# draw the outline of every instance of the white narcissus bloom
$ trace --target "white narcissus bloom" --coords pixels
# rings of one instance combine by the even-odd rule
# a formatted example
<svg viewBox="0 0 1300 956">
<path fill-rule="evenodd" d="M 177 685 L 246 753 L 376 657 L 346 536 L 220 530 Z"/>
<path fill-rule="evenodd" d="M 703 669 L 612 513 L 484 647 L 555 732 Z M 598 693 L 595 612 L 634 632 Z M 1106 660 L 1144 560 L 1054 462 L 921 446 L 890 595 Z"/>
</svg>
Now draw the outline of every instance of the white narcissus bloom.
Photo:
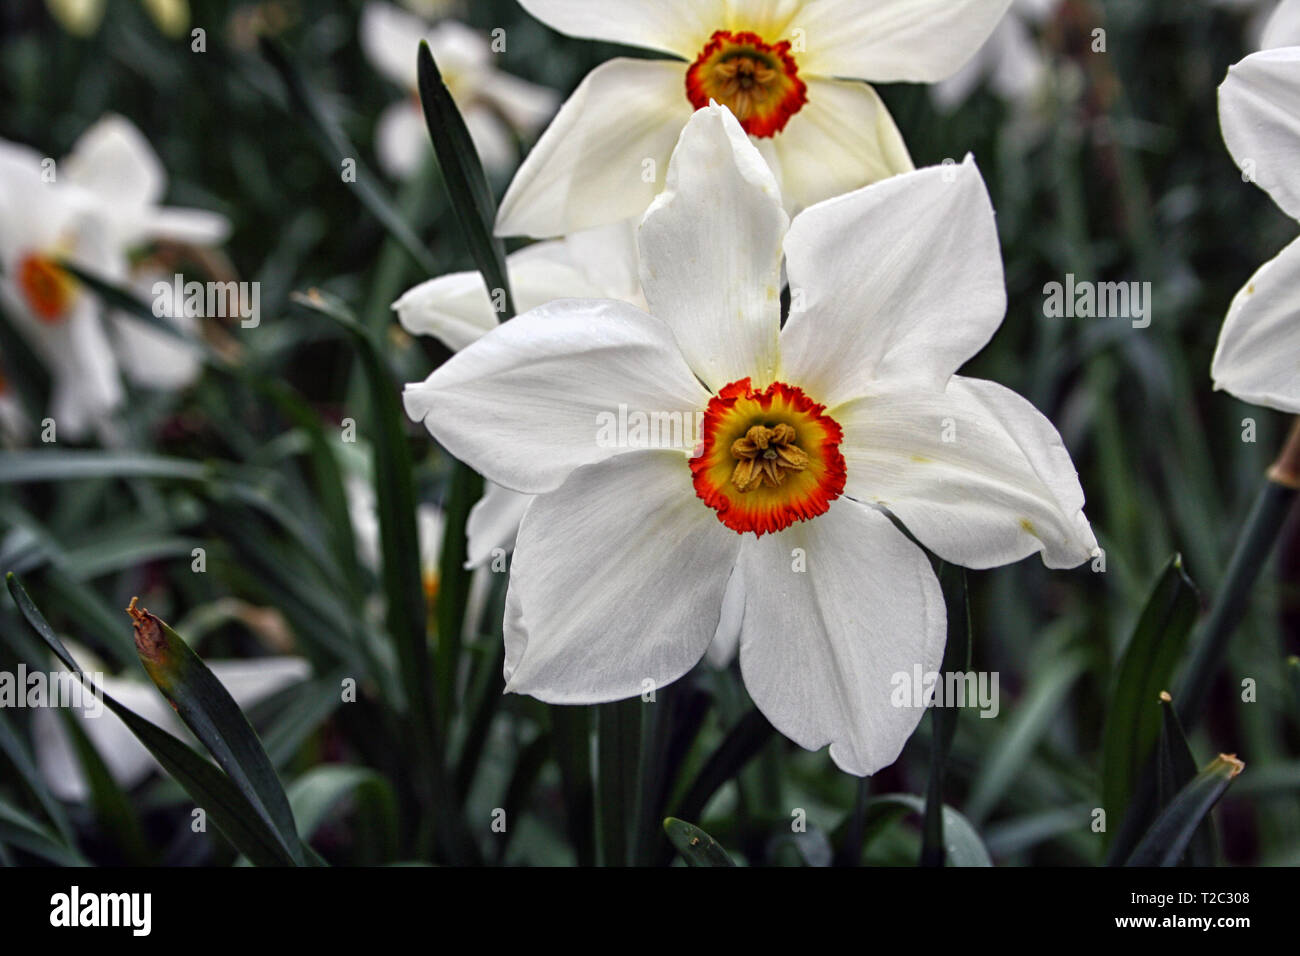
<svg viewBox="0 0 1300 956">
<path fill-rule="evenodd" d="M 60 714 L 53 708 L 41 708 L 34 711 L 32 731 L 38 769 L 54 796 L 66 802 L 85 802 L 90 794 L 80 760 Z M 95 716 L 82 709 L 70 709 L 104 762 L 111 776 L 122 788 L 131 789 L 144 781 L 158 768 L 158 763 L 119 717 L 105 708 Z M 242 708 L 248 708 L 284 689 L 308 679 L 311 670 L 309 662 L 300 657 L 282 656 L 244 660 L 206 661 L 208 668 Z M 108 676 L 99 681 L 103 691 L 142 717 L 175 734 L 188 734 L 169 703 L 152 683 L 124 676 Z"/>
<path fill-rule="evenodd" d="M 376 131 L 376 150 L 381 166 L 394 178 L 408 178 L 432 150 L 418 98 L 417 54 L 420 41 L 426 39 L 440 72 L 462 116 L 484 165 L 491 170 L 508 170 L 518 157 L 514 137 L 533 138 L 556 111 L 560 98 L 553 90 L 521 80 L 492 66 L 493 53 L 488 39 L 460 22 L 448 20 L 429 26 L 425 21 L 390 4 L 374 1 L 363 8 L 358 34 L 364 53 L 377 71 L 408 93 L 405 100 L 389 105 L 380 116 Z"/>
<path fill-rule="evenodd" d="M 1049 67 L 1035 35 L 1036 28 L 1053 15 L 1062 0 L 1014 0 L 1009 13 L 997 26 L 988 40 L 975 56 L 958 72 L 931 87 L 932 100 L 942 109 L 952 111 L 965 102 L 985 79 L 994 93 L 1011 104 L 1023 104 L 1032 99 L 1041 88 L 1048 74 Z"/>
<path fill-rule="evenodd" d="M 645 306 L 640 290 L 634 226 L 630 221 L 578 233 L 563 239 L 533 244 L 507 256 L 507 268 L 517 309 L 525 312 L 559 298 L 608 298 Z M 434 278 L 410 289 L 392 305 L 402 326 L 411 334 L 435 336 L 452 350 L 462 349 L 496 327 L 500 321 L 479 271 L 467 271 Z M 473 507 L 467 523 L 468 567 L 482 566 L 498 554 L 513 551 L 520 521 L 533 498 L 488 481 L 483 498 Z"/>
<path fill-rule="evenodd" d="M 1236 295 L 1225 318 L 1211 368 L 1215 389 L 1224 389 L 1242 400 L 1300 414 L 1300 255 L 1299 238 L 1262 266 Z M 1291 218 L 1300 219 L 1300 46 L 1258 52 L 1231 67 L 1219 90 L 1219 112 L 1223 136 L 1230 152 L 1245 176 L 1254 180 Z"/>
<path fill-rule="evenodd" d="M 197 244 L 220 243 L 230 228 L 224 217 L 206 211 L 159 206 L 166 187 L 166 171 L 140 132 L 124 118 L 110 113 L 82 134 L 68 157 L 56 163 L 25 146 L 0 140 L 0 299 L 52 374 L 51 413 L 62 437 L 78 440 L 106 421 L 123 398 L 118 361 L 135 373 L 165 367 L 151 384 L 160 385 L 181 366 L 194 369 L 193 356 L 183 344 L 163 341 L 156 332 L 145 354 L 127 351 L 116 357 L 114 348 L 141 344 L 133 320 L 109 311 L 115 334 L 106 332 L 102 303 L 57 264 L 63 258 L 113 282 L 131 282 L 128 252 L 152 240 L 166 239 Z"/>
<path fill-rule="evenodd" d="M 496 230 L 501 235 L 557 236 L 642 214 L 663 185 L 668 158 L 691 112 L 715 101 L 731 109 L 769 163 L 791 213 L 822 200 L 913 168 L 900 132 L 874 89 L 865 82 L 937 82 L 959 69 L 983 43 L 1012 0 L 602 0 L 520 0 L 526 10 L 561 33 L 669 52 L 680 59 L 659 60 L 616 58 L 593 70 L 581 83 L 521 167 L 501 203 Z"/>
<path fill-rule="evenodd" d="M 978 569 L 1005 564 L 1039 551 L 1051 567 L 1076 566 L 1096 550 L 1072 462 L 1054 427 L 1026 401 L 1002 386 L 953 374 L 998 328 L 1006 306 L 993 210 L 974 162 L 906 174 L 812 207 L 789 223 L 770 168 L 729 110 L 714 105 L 693 114 L 673 155 L 664 192 L 649 209 L 639 231 L 642 285 L 650 313 L 610 299 L 558 301 L 508 321 L 464 349 L 404 395 L 406 407 L 447 449 L 505 487 L 537 495 L 520 529 L 507 598 L 505 688 L 554 703 L 587 704 L 631 697 L 686 674 L 723 629 L 739 627 L 740 671 L 756 706 L 787 736 L 809 749 L 825 746 L 844 770 L 866 775 L 894 761 L 923 710 L 891 705 L 896 676 L 939 669 L 946 631 L 944 602 L 926 554 L 895 527 L 885 508 L 942 559 Z M 659 433 L 601 441 L 601 421 L 618 409 L 659 421 Z M 781 328 L 780 283 L 783 251 L 796 309 Z"/>
</svg>

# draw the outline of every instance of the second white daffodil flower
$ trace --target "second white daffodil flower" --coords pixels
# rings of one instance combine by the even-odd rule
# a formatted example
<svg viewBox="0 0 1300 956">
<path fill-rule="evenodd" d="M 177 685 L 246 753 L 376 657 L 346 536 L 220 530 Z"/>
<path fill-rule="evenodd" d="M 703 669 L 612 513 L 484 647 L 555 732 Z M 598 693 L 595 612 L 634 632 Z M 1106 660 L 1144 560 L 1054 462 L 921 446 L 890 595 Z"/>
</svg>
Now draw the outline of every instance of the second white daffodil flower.
<svg viewBox="0 0 1300 956">
<path fill-rule="evenodd" d="M 406 98 L 387 107 L 379 118 L 375 134 L 377 156 L 386 173 L 402 180 L 417 172 L 424 158 L 431 155 L 429 136 L 419 102 L 417 53 L 420 42 L 425 39 L 485 166 L 491 170 L 508 170 L 517 161 L 516 135 L 531 139 L 556 112 L 561 98 L 551 89 L 524 81 L 495 67 L 489 38 L 456 20 L 444 20 L 430 26 L 422 19 L 387 3 L 373 0 L 363 8 L 358 35 L 365 54 L 377 71 L 407 92 Z"/>
<path fill-rule="evenodd" d="M 1012 0 L 538 0 L 520 0 L 523 8 L 562 33 L 667 52 L 679 59 L 613 59 L 589 73 L 521 166 L 502 202 L 497 223 L 498 234 L 550 237 L 640 215 L 663 186 L 667 162 L 681 129 L 693 111 L 715 101 L 731 109 L 769 163 L 790 212 L 913 168 L 905 143 L 878 94 L 865 82 L 934 82 L 952 75 L 980 48 Z"/>
<path fill-rule="evenodd" d="M 1295 320 L 1300 308 L 1300 242 L 1299 238 L 1261 267 L 1238 293 L 1229 308 L 1210 369 L 1216 388 L 1225 390 L 1245 401 L 1300 414 L 1300 324 Z M 1220 120 L 1225 143 L 1245 175 L 1266 191 L 1286 214 L 1300 221 L 1300 89 L 1300 47 L 1287 47 L 1255 53 L 1231 68 L 1219 91 Z"/>
<path fill-rule="evenodd" d="M 923 711 L 890 703 L 896 675 L 939 669 L 946 634 L 945 603 L 925 552 L 898 530 L 885 509 L 942 559 L 980 569 L 1041 553 L 1049 567 L 1077 566 L 1096 550 L 1072 461 L 1054 427 L 1026 401 L 1000 385 L 953 375 L 996 331 L 1006 308 L 999 247 L 988 195 L 973 161 L 900 176 L 810 208 L 790 223 L 771 171 L 732 113 L 712 105 L 690 118 L 672 159 L 664 192 L 646 214 L 639 235 L 642 286 L 650 313 L 616 301 L 559 300 L 490 331 L 405 394 L 406 409 L 455 454 L 507 488 L 539 495 L 523 519 L 511 574 L 505 624 L 507 689 L 555 703 L 584 704 L 627 698 L 678 679 L 698 661 L 721 629 L 739 626 L 740 670 L 756 706 L 787 736 L 809 749 L 825 746 L 844 770 L 866 775 L 894 761 Z M 636 430 L 609 423 L 639 415 L 662 423 L 661 441 L 635 440 Z M 784 251 L 794 309 L 781 326 L 781 266 Z"/>
</svg>

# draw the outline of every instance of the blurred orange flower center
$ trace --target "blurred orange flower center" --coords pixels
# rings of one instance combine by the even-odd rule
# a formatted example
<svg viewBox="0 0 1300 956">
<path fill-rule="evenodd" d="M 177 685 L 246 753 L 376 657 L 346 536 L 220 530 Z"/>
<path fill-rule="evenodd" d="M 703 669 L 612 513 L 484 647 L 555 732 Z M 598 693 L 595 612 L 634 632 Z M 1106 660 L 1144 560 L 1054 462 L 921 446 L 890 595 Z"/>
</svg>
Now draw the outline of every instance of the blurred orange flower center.
<svg viewBox="0 0 1300 956">
<path fill-rule="evenodd" d="M 23 257 L 18 266 L 17 275 L 18 286 L 32 311 L 42 322 L 55 323 L 64 318 L 77 293 L 77 281 L 66 271 L 58 266 L 50 256 L 33 253 Z"/>
<path fill-rule="evenodd" d="M 710 99 L 727 106 L 751 136 L 770 137 L 783 130 L 792 115 L 798 112 L 807 101 L 807 87 L 798 76 L 797 65 L 791 53 L 789 40 L 770 45 L 756 34 L 747 32 L 734 33 L 721 30 L 715 32 L 688 71 L 686 81 L 687 97 L 696 109 L 708 107 Z"/>
</svg>

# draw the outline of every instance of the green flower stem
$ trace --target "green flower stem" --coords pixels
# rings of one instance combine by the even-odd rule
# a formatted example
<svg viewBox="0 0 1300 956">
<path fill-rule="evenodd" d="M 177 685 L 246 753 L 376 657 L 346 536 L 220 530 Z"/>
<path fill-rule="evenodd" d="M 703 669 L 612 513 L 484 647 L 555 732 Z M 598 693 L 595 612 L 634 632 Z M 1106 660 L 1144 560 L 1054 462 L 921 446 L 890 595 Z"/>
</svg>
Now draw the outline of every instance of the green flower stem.
<svg viewBox="0 0 1300 956">
<path fill-rule="evenodd" d="M 1222 584 L 1183 682 L 1180 698 L 1179 718 L 1189 731 L 1204 712 L 1210 687 L 1224 660 L 1231 637 L 1244 615 L 1249 595 L 1261 569 L 1265 565 L 1300 489 L 1300 418 L 1296 418 L 1281 454 L 1269 470 L 1240 535 Z"/>
</svg>

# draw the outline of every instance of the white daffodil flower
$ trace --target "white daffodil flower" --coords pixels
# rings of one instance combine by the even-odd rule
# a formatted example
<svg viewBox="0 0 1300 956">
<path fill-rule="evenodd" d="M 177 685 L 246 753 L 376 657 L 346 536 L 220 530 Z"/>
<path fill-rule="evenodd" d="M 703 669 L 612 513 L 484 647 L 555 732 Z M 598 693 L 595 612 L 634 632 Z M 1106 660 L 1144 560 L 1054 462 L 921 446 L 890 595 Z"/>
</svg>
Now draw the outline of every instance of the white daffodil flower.
<svg viewBox="0 0 1300 956">
<path fill-rule="evenodd" d="M 559 298 L 613 298 L 643 307 L 633 223 L 626 222 L 574 234 L 566 239 L 536 243 L 507 256 L 507 268 L 518 311 L 528 311 Z M 433 335 L 454 351 L 462 349 L 496 327 L 500 319 L 479 271 L 468 271 L 435 278 L 410 289 L 392 305 L 402 326 L 413 335 Z M 520 522 L 532 498 L 488 481 L 483 498 L 473 507 L 467 522 L 468 567 L 477 567 L 513 550 Z"/>
<path fill-rule="evenodd" d="M 390 105 L 381 113 L 376 130 L 376 151 L 380 164 L 389 175 L 404 180 L 416 171 L 431 148 L 418 96 L 417 52 L 420 41 L 426 39 L 443 78 L 463 118 L 484 165 L 491 170 L 508 170 L 518 158 L 514 137 L 533 138 L 557 110 L 560 98 L 553 90 L 527 82 L 493 67 L 490 40 L 458 21 L 445 20 L 431 26 L 422 19 L 387 3 L 370 1 L 363 9 L 358 33 L 364 53 L 378 72 L 408 93 L 406 99 Z"/>
<path fill-rule="evenodd" d="M 520 0 L 526 10 L 561 33 L 669 52 L 679 59 L 613 59 L 589 73 L 524 162 L 501 203 L 496 230 L 501 235 L 557 236 L 642 214 L 663 186 L 668 159 L 691 112 L 714 101 L 729 107 L 766 158 L 781 189 L 789 212 L 913 168 L 903 139 L 873 87 L 859 80 L 933 82 L 952 75 L 980 48 L 1012 0 L 603 0 Z"/>
<path fill-rule="evenodd" d="M 973 58 L 955 74 L 933 85 L 930 89 L 932 99 L 940 109 L 951 112 L 965 102 L 984 81 L 999 98 L 1015 105 L 1026 104 L 1041 90 L 1050 70 L 1035 34 L 1037 29 L 1054 14 L 1061 0 L 1014 0 L 1009 12 L 998 24 L 987 41 Z"/>
<path fill-rule="evenodd" d="M 885 508 L 942 559 L 977 569 L 998 566 L 1040 551 L 1049 567 L 1077 566 L 1096 550 L 1073 464 L 1054 427 L 1023 398 L 998 385 L 953 374 L 993 335 L 1005 312 L 1005 294 L 993 211 L 974 161 L 902 175 L 815 206 L 789 222 L 772 172 L 733 114 L 714 104 L 689 119 L 671 161 L 665 189 L 640 226 L 641 282 L 650 313 L 613 300 L 564 300 L 535 309 L 491 331 L 404 393 L 406 407 L 448 450 L 506 488 L 537 495 L 520 528 L 507 599 L 505 688 L 554 703 L 586 704 L 627 698 L 678 679 L 698 661 L 721 629 L 739 627 L 740 671 L 756 706 L 787 736 L 811 750 L 827 745 L 839 767 L 867 775 L 894 761 L 923 712 L 890 700 L 900 675 L 938 670 L 945 640 L 945 604 L 925 553 L 896 528 Z M 791 290 L 791 315 L 781 327 L 781 268 L 783 252 Z"/>
<path fill-rule="evenodd" d="M 89 797 L 89 786 L 62 717 L 52 708 L 43 708 L 33 711 L 32 732 L 38 769 L 50 790 L 60 800 L 84 803 Z M 105 708 L 94 716 L 82 709 L 71 709 L 115 781 L 126 790 L 141 784 L 160 766 L 118 716 Z M 249 708 L 310 676 L 310 663 L 302 658 L 287 656 L 254 659 L 206 662 L 209 669 L 242 708 Z M 102 690 L 136 713 L 174 734 L 188 735 L 175 712 L 157 688 L 143 680 L 120 676 L 102 678 Z"/>
<path fill-rule="evenodd" d="M 112 334 L 105 328 L 103 304 L 57 264 L 65 259 L 112 282 L 130 283 L 129 251 L 152 240 L 167 239 L 201 245 L 222 242 L 230 228 L 224 217 L 206 211 L 159 206 L 166 187 L 166 173 L 142 134 L 124 118 L 109 114 L 84 133 L 68 157 L 56 162 L 23 145 L 0 142 L 0 300 L 51 373 L 52 393 L 50 413 L 62 437 L 78 440 L 106 422 L 124 397 L 115 347 L 128 349 L 141 343 L 132 319 L 109 311 Z M 152 331 L 147 353 L 123 352 L 120 361 L 134 372 L 158 373 L 150 384 L 161 388 L 180 366 L 194 370 L 194 356 L 180 343 L 162 342 L 160 334 Z"/>
<path fill-rule="evenodd" d="M 1211 368 L 1215 388 L 1225 390 L 1245 401 L 1300 414 L 1300 311 L 1300 239 L 1296 239 L 1271 261 L 1264 264 L 1235 296 L 1224 321 Z M 1287 215 L 1300 220 L 1300 53 L 1300 46 L 1257 52 L 1231 67 L 1219 90 L 1219 114 L 1224 141 L 1242 173 L 1266 191 Z"/>
</svg>

